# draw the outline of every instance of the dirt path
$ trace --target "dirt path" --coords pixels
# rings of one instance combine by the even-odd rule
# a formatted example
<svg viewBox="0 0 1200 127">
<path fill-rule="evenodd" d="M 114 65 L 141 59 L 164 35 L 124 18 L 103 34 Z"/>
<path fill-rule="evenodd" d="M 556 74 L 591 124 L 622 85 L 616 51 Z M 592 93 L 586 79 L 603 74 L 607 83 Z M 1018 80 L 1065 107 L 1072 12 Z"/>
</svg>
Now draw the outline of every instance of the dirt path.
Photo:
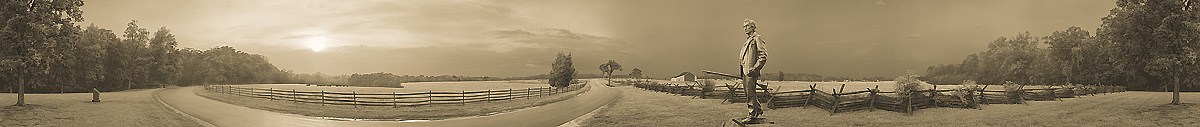
<svg viewBox="0 0 1200 127">
<path fill-rule="evenodd" d="M 483 126 L 503 127 L 507 126 L 518 127 L 543 126 L 557 126 L 583 115 L 616 99 L 618 91 L 599 85 L 588 85 L 592 88 L 587 92 L 570 99 L 538 107 L 511 112 L 498 115 L 433 121 L 411 122 L 377 121 L 338 121 L 318 119 L 304 116 L 271 112 L 233 105 L 212 100 L 195 95 L 193 91 L 199 87 L 192 87 L 169 89 L 159 92 L 161 98 L 168 104 L 186 113 L 218 126 L 244 126 L 265 127 L 276 126 L 283 127 L 306 126 L 323 126 L 327 127 L 348 126 L 358 127 L 367 126 Z"/>
</svg>

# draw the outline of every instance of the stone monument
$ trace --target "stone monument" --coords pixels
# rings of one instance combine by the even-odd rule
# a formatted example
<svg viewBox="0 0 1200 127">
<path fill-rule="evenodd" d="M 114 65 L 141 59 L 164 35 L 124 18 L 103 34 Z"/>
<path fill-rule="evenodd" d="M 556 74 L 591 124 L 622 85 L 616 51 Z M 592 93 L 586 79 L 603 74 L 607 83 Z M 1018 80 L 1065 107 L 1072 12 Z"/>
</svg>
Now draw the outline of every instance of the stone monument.
<svg viewBox="0 0 1200 127">
<path fill-rule="evenodd" d="M 100 92 L 97 90 L 99 89 L 93 88 L 92 92 L 93 94 L 91 102 L 100 102 Z"/>
</svg>

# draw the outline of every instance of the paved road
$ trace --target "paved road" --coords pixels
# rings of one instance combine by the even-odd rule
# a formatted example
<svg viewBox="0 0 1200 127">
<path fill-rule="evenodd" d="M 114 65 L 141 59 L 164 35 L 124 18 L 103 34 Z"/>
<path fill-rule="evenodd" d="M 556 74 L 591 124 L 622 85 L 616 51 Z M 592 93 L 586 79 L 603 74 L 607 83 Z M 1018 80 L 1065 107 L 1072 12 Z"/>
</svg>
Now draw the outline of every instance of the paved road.
<svg viewBox="0 0 1200 127">
<path fill-rule="evenodd" d="M 576 118 L 615 100 L 620 92 L 606 87 L 597 82 L 589 83 L 590 90 L 576 97 L 566 100 L 537 107 L 498 115 L 433 121 L 411 122 L 379 121 L 341 121 L 317 119 L 313 117 L 272 112 L 244 107 L 221 102 L 198 96 L 193 91 L 200 87 L 187 87 L 168 89 L 156 93 L 165 103 L 185 113 L 218 126 L 229 127 L 245 126 L 250 127 L 289 127 L 312 126 L 337 127 L 391 126 L 424 127 L 428 126 L 437 127 L 477 127 L 481 126 L 496 127 L 547 127 L 558 126 Z"/>
</svg>

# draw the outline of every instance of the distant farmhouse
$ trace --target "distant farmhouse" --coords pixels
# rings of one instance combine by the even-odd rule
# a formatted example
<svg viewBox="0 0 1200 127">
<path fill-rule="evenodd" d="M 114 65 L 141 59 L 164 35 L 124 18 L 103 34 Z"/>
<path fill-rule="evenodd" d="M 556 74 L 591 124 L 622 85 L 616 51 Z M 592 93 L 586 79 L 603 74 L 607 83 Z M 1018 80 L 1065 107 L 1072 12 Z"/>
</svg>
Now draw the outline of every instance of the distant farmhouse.
<svg viewBox="0 0 1200 127">
<path fill-rule="evenodd" d="M 689 72 L 682 72 L 682 73 L 672 78 L 671 77 L 671 81 L 688 81 L 692 82 L 696 81 L 696 76 L 693 74 Z"/>
</svg>

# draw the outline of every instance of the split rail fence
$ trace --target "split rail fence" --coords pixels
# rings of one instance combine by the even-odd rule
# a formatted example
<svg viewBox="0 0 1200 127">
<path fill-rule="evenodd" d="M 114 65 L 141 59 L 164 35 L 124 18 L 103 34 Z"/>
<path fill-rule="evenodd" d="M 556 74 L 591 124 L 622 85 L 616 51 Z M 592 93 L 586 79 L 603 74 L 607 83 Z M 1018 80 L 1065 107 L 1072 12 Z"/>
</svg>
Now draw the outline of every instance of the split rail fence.
<svg viewBox="0 0 1200 127">
<path fill-rule="evenodd" d="M 560 94 L 582 89 L 588 84 L 586 82 L 581 84 L 573 84 L 564 88 L 542 87 L 536 88 L 516 89 L 448 92 L 436 91 L 413 93 L 365 93 L 353 92 L 311 91 L 298 91 L 294 89 L 283 89 L 239 87 L 228 85 L 208 85 L 204 86 L 205 90 L 215 92 L 247 97 L 286 101 L 321 104 L 326 105 L 377 106 L 391 106 L 395 107 L 410 106 L 436 105 L 443 104 L 465 104 L 469 103 L 499 101 Z"/>
<path fill-rule="evenodd" d="M 1126 91 L 1124 87 L 1118 86 L 1091 86 L 1036 89 L 1026 89 L 1022 86 L 1012 91 L 998 90 L 986 90 L 987 85 L 980 89 L 938 90 L 935 85 L 934 89 L 914 91 L 909 94 L 899 94 L 893 91 L 878 91 L 878 86 L 860 91 L 844 92 L 845 85 L 843 84 L 841 89 L 835 89 L 828 92 L 815 89 L 816 84 L 809 86 L 810 90 L 802 90 L 779 92 L 773 92 L 769 89 L 757 89 L 758 92 L 767 94 L 759 94 L 760 102 L 766 103 L 769 108 L 779 108 L 811 106 L 826 110 L 832 114 L 844 112 L 867 110 L 872 111 L 877 109 L 897 112 L 908 113 L 918 110 L 937 107 L 980 109 L 980 104 L 1023 104 L 1027 101 L 1052 101 L 1061 98 L 1071 98 L 1090 95 L 1120 92 Z M 635 87 L 653 91 L 684 96 L 693 96 L 709 99 L 724 99 L 732 103 L 744 103 L 746 99 L 742 88 L 732 87 L 727 85 L 715 87 L 725 89 L 715 89 L 705 90 L 697 85 L 689 85 L 658 83 L 634 84 Z"/>
</svg>

